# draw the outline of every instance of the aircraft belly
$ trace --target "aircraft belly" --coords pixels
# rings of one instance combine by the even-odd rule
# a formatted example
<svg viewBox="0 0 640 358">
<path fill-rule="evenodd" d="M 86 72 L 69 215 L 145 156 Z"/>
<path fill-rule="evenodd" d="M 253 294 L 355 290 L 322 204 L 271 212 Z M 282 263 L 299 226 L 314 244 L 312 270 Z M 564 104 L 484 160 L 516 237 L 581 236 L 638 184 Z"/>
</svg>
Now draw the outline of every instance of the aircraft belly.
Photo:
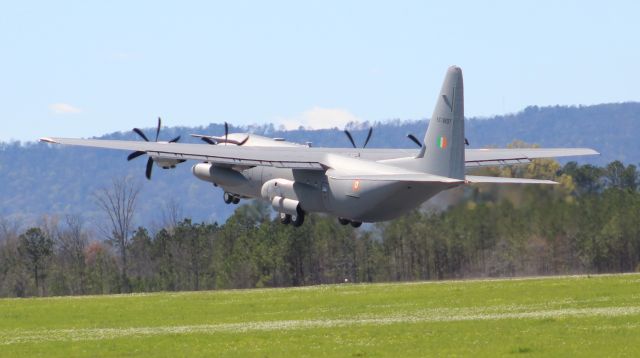
<svg viewBox="0 0 640 358">
<path fill-rule="evenodd" d="M 391 220 L 400 216 L 418 207 L 423 203 L 444 189 L 443 187 L 427 186 L 423 184 L 412 187 L 405 185 L 397 190 L 393 196 L 388 199 L 378 207 L 363 213 L 357 220 L 364 222 L 375 222 Z"/>
<path fill-rule="evenodd" d="M 337 216 L 364 222 L 373 222 L 391 220 L 417 207 L 436 194 L 447 188 L 441 184 L 431 183 L 414 183 L 391 181 L 344 180 L 330 180 L 331 195 L 330 212 Z"/>
<path fill-rule="evenodd" d="M 327 177 L 323 172 L 313 171 L 295 170 L 284 168 L 257 167 L 245 170 L 241 173 L 247 180 L 247 184 L 224 189 L 235 194 L 266 200 L 271 199 L 262 197 L 261 189 L 264 184 L 274 179 L 281 179 L 295 183 L 288 189 L 280 188 L 278 195 L 284 198 L 299 201 L 301 208 L 307 212 L 322 212 L 356 221 L 367 222 L 374 222 L 391 220 L 417 207 L 440 191 L 447 189 L 450 185 L 439 183 L 419 183 L 402 181 L 366 180 L 356 180 L 338 179 Z"/>
</svg>

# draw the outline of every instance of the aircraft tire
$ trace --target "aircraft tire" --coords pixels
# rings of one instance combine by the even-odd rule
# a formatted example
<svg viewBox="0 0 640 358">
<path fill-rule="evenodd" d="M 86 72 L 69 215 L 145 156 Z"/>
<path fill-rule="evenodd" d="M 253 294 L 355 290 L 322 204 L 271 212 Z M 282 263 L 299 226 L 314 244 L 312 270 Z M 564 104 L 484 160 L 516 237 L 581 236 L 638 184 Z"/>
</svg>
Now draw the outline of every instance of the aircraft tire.
<svg viewBox="0 0 640 358">
<path fill-rule="evenodd" d="M 234 195 L 232 202 L 234 204 L 238 204 L 240 202 L 240 198 L 239 197 L 235 197 Z"/>
<path fill-rule="evenodd" d="M 344 218 L 339 217 L 341 218 L 338 218 L 339 223 L 342 225 L 347 225 L 352 222 L 348 219 Z"/>
<path fill-rule="evenodd" d="M 233 197 L 230 193 L 226 192 L 224 192 L 223 197 L 225 203 L 227 204 L 231 204 L 233 201 Z"/>
<path fill-rule="evenodd" d="M 304 223 L 305 215 L 304 211 L 298 209 L 298 214 L 294 216 L 290 217 L 292 218 L 292 224 L 294 227 L 298 227 L 302 225 Z"/>
<path fill-rule="evenodd" d="M 362 222 L 355 221 L 351 221 L 350 223 L 352 227 L 357 228 L 359 228 L 362 224 Z"/>
<path fill-rule="evenodd" d="M 290 214 L 280 213 L 280 222 L 285 225 L 290 224 L 292 220 L 292 216 Z"/>
</svg>

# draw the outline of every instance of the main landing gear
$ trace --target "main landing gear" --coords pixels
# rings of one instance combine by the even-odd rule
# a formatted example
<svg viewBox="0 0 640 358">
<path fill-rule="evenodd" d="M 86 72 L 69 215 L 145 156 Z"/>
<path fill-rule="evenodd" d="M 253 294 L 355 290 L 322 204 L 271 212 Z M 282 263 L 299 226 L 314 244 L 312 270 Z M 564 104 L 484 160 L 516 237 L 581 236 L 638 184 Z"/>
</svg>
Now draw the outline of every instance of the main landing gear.
<svg viewBox="0 0 640 358">
<path fill-rule="evenodd" d="M 353 221 L 349 219 L 343 218 L 338 218 L 339 223 L 342 225 L 350 225 L 355 228 L 359 228 L 362 224 L 362 222 L 357 221 Z"/>
<path fill-rule="evenodd" d="M 304 222 L 305 216 L 305 212 L 302 210 L 298 208 L 297 213 L 298 214 L 294 215 L 284 213 L 280 213 L 280 222 L 285 225 L 290 224 L 291 224 L 295 227 L 297 227 L 301 226 Z"/>
<path fill-rule="evenodd" d="M 240 197 L 229 193 L 228 192 L 224 192 L 223 197 L 225 203 L 228 204 L 238 204 L 240 201 Z"/>
</svg>

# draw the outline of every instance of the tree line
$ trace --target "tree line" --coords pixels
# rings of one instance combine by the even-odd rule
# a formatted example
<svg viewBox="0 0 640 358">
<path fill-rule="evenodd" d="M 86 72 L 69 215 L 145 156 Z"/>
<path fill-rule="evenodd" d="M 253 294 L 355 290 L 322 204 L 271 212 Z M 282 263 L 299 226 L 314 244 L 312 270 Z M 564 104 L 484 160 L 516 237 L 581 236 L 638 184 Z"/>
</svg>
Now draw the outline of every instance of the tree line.
<svg viewBox="0 0 640 358">
<path fill-rule="evenodd" d="M 281 225 L 268 206 L 259 201 L 240 206 L 225 223 L 198 223 L 180 217 L 178 205 L 173 201 L 167 206 L 163 225 L 153 230 L 134 225 L 136 199 L 139 187 L 129 179 L 118 180 L 95 195 L 95 202 L 105 213 L 104 224 L 93 228 L 79 215 L 43 218 L 39 225 L 26 228 L 5 219 L 0 220 L 0 297 L 69 295 L 264 287 L 283 287 L 344 282 L 373 282 L 568 274 L 636 271 L 640 269 L 640 193 L 637 167 L 616 161 L 601 167 L 570 162 L 562 166 L 551 160 L 537 160 L 526 166 L 482 169 L 479 174 L 553 179 L 561 184 L 553 186 L 503 186 L 481 185 L 451 190 L 421 208 L 393 221 L 365 226 L 358 230 L 339 224 L 336 219 L 325 215 L 310 215 L 301 228 Z"/>
</svg>

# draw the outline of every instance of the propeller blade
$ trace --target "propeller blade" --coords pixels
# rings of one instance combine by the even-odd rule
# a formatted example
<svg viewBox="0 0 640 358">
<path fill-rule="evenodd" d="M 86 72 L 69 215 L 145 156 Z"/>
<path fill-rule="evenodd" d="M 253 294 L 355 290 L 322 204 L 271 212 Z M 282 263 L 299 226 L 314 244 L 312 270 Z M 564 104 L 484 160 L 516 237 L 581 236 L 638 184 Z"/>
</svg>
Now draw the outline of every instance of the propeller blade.
<svg viewBox="0 0 640 358">
<path fill-rule="evenodd" d="M 133 128 L 133 131 L 143 138 L 145 141 L 149 142 L 149 140 L 146 136 L 141 130 L 137 128 Z"/>
<path fill-rule="evenodd" d="M 149 156 L 146 166 L 146 170 L 145 172 L 146 178 L 150 180 L 153 167 L 153 159 L 150 157 Z"/>
<path fill-rule="evenodd" d="M 176 137 L 169 141 L 169 143 L 174 143 L 179 141 L 181 137 L 180 135 Z"/>
<path fill-rule="evenodd" d="M 465 145 L 469 146 L 470 145 L 469 142 L 467 138 L 465 138 L 464 143 L 465 141 Z"/>
<path fill-rule="evenodd" d="M 241 146 L 247 142 L 249 138 L 249 135 L 247 135 L 247 137 L 236 145 Z"/>
<path fill-rule="evenodd" d="M 412 134 L 407 134 L 407 137 L 420 147 L 422 147 L 423 146 L 421 142 Z"/>
<path fill-rule="evenodd" d="M 224 123 L 225 133 L 225 145 L 227 144 L 228 140 L 228 133 L 229 129 L 228 124 L 227 122 Z"/>
<path fill-rule="evenodd" d="M 349 131 L 345 129 L 344 132 L 347 136 L 353 147 L 354 148 L 356 148 L 356 146 L 352 136 Z"/>
<path fill-rule="evenodd" d="M 156 133 L 155 141 L 157 142 L 158 140 L 160 130 L 161 126 L 161 119 L 162 118 L 158 117 L 158 123 Z"/>
<path fill-rule="evenodd" d="M 127 160 L 130 161 L 142 155 L 146 154 L 146 152 L 142 151 L 135 151 L 128 155 Z"/>
<path fill-rule="evenodd" d="M 373 128 L 371 126 L 368 132 L 368 134 L 364 143 L 363 147 L 364 149 L 367 145 L 370 139 L 371 139 L 372 133 Z"/>
<path fill-rule="evenodd" d="M 211 139 L 207 137 L 200 137 L 201 140 L 211 145 L 216 145 L 216 143 Z"/>
</svg>

